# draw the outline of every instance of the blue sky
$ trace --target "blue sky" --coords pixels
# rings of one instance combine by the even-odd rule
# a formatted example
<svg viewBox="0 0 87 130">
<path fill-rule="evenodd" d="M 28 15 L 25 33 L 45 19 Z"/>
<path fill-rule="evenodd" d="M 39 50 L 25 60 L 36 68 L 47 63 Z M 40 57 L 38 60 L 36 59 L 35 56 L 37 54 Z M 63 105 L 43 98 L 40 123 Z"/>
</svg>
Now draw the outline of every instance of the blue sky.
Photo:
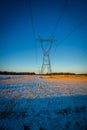
<svg viewBox="0 0 87 130">
<path fill-rule="evenodd" d="M 37 39 L 39 34 L 42 38 L 50 38 L 51 36 L 52 31 L 55 25 L 57 20 L 61 13 L 64 5 L 65 0 L 31 0 L 33 19 L 34 23 L 35 37 L 33 35 L 31 16 L 30 1 L 28 0 L 1 0 L 0 3 L 0 70 L 15 71 L 26 71 L 39 72 L 41 67 L 42 63 L 43 54 L 41 48 L 40 43 L 35 40 L 36 39 Z M 87 20 L 87 0 L 68 0 L 68 2 L 65 10 L 55 30 L 54 37 L 57 41 L 57 42 L 53 44 L 50 54 L 52 69 L 53 72 L 68 72 L 83 73 L 87 73 Z M 82 24 L 79 28 L 80 23 L 85 19 L 86 19 L 86 21 L 82 23 Z M 74 29 L 75 31 L 68 36 L 69 33 L 73 31 Z"/>
</svg>

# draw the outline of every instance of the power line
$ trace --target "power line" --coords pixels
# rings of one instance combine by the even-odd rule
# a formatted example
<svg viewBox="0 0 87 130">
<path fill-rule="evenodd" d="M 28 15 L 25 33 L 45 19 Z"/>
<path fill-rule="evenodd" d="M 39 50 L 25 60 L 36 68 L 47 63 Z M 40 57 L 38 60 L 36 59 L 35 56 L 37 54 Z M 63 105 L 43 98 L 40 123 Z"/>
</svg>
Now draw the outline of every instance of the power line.
<svg viewBox="0 0 87 130">
<path fill-rule="evenodd" d="M 79 29 L 86 21 L 87 23 L 87 17 L 83 20 L 82 21 L 75 29 L 74 29 L 69 33 L 68 34 L 63 40 L 59 42 L 60 43 L 64 42 L 67 38 L 71 36 L 72 34 L 73 33 Z M 58 44 L 56 46 L 55 52 L 53 56 L 55 56 L 55 55 L 57 48 Z"/>
<path fill-rule="evenodd" d="M 30 11 L 31 15 L 29 16 L 31 16 L 31 20 L 32 28 L 34 39 L 36 39 L 36 36 L 34 24 L 34 20 L 32 11 L 32 7 L 31 0 L 29 0 L 30 2 Z"/>
<path fill-rule="evenodd" d="M 38 59 L 37 49 L 36 38 L 36 34 L 34 24 L 34 19 L 32 11 L 32 5 L 31 0 L 29 0 L 30 2 L 30 14 L 32 27 L 33 35 L 34 39 L 35 51 L 35 55 L 36 59 L 35 57 L 36 61 L 36 65 L 38 61 Z"/>
<path fill-rule="evenodd" d="M 65 0 L 63 8 L 61 13 L 59 17 L 58 17 L 53 29 L 51 35 L 51 37 L 53 37 L 55 33 L 57 27 L 63 15 L 68 3 L 68 0 Z"/>
<path fill-rule="evenodd" d="M 74 29 L 69 33 L 68 34 L 61 42 L 65 41 L 69 36 L 70 38 L 70 35 L 79 29 L 87 20 L 87 18 L 83 19 L 85 20 L 81 20 L 83 21 Z"/>
</svg>

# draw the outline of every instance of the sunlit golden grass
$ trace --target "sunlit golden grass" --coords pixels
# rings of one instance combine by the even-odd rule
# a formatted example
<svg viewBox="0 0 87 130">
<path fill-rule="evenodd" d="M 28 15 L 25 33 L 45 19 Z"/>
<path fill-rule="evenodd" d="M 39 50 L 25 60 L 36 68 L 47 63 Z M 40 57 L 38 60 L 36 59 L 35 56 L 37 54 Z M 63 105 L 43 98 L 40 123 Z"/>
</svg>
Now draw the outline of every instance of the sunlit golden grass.
<svg viewBox="0 0 87 130">
<path fill-rule="evenodd" d="M 73 84 L 76 80 L 76 82 L 79 81 L 83 81 L 84 83 L 84 80 L 87 84 L 87 76 L 79 75 L 80 76 L 76 75 L 53 75 L 51 76 L 42 76 L 42 78 L 44 78 L 48 80 L 53 81 L 58 80 L 56 81 L 60 80 L 58 81 L 62 80 L 60 81 L 68 81 L 68 82 L 72 80 L 73 82 L 74 80 Z"/>
</svg>

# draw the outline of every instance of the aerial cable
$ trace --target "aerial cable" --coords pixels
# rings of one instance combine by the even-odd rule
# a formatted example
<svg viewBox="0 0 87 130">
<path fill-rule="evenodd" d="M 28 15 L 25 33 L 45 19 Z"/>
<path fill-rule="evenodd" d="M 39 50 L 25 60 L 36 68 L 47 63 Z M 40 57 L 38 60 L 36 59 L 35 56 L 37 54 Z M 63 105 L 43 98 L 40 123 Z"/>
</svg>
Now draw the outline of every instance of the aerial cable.
<svg viewBox="0 0 87 130">
<path fill-rule="evenodd" d="M 68 3 L 68 0 L 65 0 L 63 8 L 61 13 L 59 17 L 58 17 L 56 22 L 52 31 L 51 36 L 53 38 L 57 27 L 64 13 Z"/>
<path fill-rule="evenodd" d="M 79 29 L 86 21 L 87 23 L 87 17 L 83 20 L 82 21 L 75 29 L 74 29 L 69 33 L 68 34 L 61 42 L 65 41 L 66 39 L 72 35 L 72 33 L 73 33 Z"/>
<path fill-rule="evenodd" d="M 67 39 L 76 31 L 85 23 L 87 22 L 87 17 L 83 20 L 82 21 L 76 28 L 74 28 L 69 34 L 68 32 L 67 36 L 62 40 L 58 42 L 61 43 L 65 41 Z M 58 44 L 56 46 L 55 53 L 56 53 L 57 48 Z M 55 55 L 55 54 L 54 54 L 54 55 Z"/>
<path fill-rule="evenodd" d="M 37 59 L 38 56 L 37 53 L 37 49 L 36 38 L 36 34 L 34 24 L 34 20 L 32 10 L 32 5 L 31 0 L 29 0 L 30 2 L 30 14 L 32 27 L 33 34 L 35 47 L 35 55 L 36 59 L 35 57 L 36 61 L 36 65 L 38 61 L 38 57 Z"/>
<path fill-rule="evenodd" d="M 34 39 L 36 39 L 36 36 L 34 24 L 34 20 L 32 11 L 32 7 L 31 0 L 30 1 L 30 11 L 31 15 L 30 13 L 31 20 L 32 28 Z"/>
</svg>

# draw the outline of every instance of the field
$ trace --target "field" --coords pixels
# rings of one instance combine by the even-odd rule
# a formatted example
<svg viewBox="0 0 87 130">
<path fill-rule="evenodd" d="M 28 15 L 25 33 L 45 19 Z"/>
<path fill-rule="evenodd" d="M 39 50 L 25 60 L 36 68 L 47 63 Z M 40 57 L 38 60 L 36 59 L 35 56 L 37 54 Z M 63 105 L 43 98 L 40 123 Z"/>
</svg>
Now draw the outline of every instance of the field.
<svg viewBox="0 0 87 130">
<path fill-rule="evenodd" d="M 0 75 L 0 130 L 75 130 L 86 130 L 87 128 L 87 76 L 71 75 L 48 76 L 34 75 L 29 75 L 31 76 L 25 75 Z"/>
</svg>

